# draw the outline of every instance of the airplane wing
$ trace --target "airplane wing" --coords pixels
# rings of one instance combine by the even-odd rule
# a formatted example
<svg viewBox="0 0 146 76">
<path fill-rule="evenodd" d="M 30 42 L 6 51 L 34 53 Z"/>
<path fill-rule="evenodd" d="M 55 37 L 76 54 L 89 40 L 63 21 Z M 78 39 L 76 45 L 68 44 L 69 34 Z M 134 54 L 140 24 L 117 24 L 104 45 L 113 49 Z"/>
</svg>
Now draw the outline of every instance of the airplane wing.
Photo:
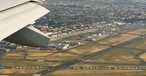
<svg viewBox="0 0 146 76">
<path fill-rule="evenodd" d="M 32 24 L 39 18 L 43 16 L 49 12 L 50 11 L 41 6 L 37 3 L 37 0 L 0 0 L 0 40 L 5 40 L 16 43 L 24 45 L 34 46 L 39 47 L 47 47 L 49 45 L 50 39 L 50 38 L 46 36 L 38 30 L 36 29 L 32 26 L 29 26 Z"/>
</svg>

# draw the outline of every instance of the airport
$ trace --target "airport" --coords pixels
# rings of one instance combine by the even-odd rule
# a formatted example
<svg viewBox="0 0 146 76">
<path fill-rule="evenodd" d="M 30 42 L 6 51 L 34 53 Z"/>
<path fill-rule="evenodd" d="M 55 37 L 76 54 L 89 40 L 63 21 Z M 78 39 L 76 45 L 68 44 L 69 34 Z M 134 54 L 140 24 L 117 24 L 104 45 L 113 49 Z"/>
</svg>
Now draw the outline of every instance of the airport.
<svg viewBox="0 0 146 76">
<path fill-rule="evenodd" d="M 105 0 L 78 0 L 80 1 L 72 0 L 45 0 L 47 1 L 39 0 L 15 0 L 11 1 L 5 0 L 1 0 L 0 3 L 4 3 L 0 7 L 0 41 L 0 75 L 15 76 L 78 76 L 113 76 L 117 75 L 119 76 L 140 75 L 138 76 L 146 75 L 146 38 L 146 29 L 145 20 L 146 16 L 145 5 L 145 1 L 141 2 L 133 0 L 132 1 L 112 0 L 107 1 Z"/>
</svg>

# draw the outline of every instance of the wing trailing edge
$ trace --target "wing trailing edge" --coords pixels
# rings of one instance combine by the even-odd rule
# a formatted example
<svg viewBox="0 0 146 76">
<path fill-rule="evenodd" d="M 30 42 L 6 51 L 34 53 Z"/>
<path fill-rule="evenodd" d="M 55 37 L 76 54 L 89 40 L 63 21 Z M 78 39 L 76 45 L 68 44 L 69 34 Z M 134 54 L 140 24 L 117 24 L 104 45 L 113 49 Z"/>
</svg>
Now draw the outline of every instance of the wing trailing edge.
<svg viewBox="0 0 146 76">
<path fill-rule="evenodd" d="M 6 38 L 5 40 L 11 42 L 23 45 L 33 46 L 38 47 L 48 47 L 50 40 L 50 38 L 46 36 L 41 32 L 32 26 L 27 26 L 29 27 L 26 27 L 19 31 Z"/>
</svg>

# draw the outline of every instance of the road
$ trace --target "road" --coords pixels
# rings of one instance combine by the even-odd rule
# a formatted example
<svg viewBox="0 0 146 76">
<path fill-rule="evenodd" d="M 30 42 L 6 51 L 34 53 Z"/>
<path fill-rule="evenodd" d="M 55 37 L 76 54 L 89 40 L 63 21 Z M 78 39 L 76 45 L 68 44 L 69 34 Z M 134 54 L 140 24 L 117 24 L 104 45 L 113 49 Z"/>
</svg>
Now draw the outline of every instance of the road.
<svg viewBox="0 0 146 76">
<path fill-rule="evenodd" d="M 115 67 L 111 66 L 103 66 L 105 67 L 101 66 L 103 67 L 99 66 L 77 66 L 69 67 L 66 69 L 72 69 L 77 70 L 81 69 L 82 70 L 146 70 L 146 66 L 123 66 L 119 65 L 121 66 L 113 66 Z"/>
</svg>

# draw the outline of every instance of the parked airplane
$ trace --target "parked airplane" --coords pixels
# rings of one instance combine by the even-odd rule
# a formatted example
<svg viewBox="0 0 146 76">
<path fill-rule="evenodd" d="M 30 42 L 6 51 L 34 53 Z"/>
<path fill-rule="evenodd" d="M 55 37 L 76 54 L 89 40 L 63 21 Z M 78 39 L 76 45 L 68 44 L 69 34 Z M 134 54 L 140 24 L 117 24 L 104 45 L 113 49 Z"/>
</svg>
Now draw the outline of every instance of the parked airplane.
<svg viewBox="0 0 146 76">
<path fill-rule="evenodd" d="M 43 0 L 0 0 L 0 41 L 3 40 L 4 40 L 15 43 L 25 45 L 37 47 L 48 47 L 50 40 L 50 38 L 46 36 L 41 32 L 32 26 L 30 25 L 33 24 L 34 24 L 35 20 L 43 16 L 49 12 L 50 11 L 38 4 Z"/>
</svg>

